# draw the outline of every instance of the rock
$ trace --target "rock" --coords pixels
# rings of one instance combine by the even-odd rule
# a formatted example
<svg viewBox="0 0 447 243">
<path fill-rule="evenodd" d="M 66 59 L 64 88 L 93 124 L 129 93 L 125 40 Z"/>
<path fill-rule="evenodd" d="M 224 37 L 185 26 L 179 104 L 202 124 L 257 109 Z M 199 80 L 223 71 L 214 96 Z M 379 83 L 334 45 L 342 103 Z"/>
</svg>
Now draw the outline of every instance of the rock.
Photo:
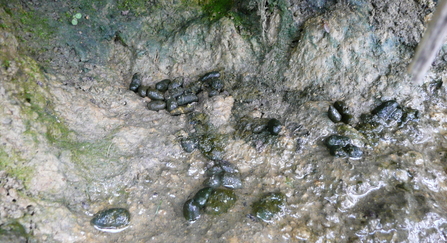
<svg viewBox="0 0 447 243">
<path fill-rule="evenodd" d="M 347 145 L 351 142 L 349 137 L 342 136 L 338 135 L 332 135 L 327 138 L 326 138 L 325 142 L 326 146 L 330 147 L 337 146 L 341 146 L 343 147 Z"/>
</svg>

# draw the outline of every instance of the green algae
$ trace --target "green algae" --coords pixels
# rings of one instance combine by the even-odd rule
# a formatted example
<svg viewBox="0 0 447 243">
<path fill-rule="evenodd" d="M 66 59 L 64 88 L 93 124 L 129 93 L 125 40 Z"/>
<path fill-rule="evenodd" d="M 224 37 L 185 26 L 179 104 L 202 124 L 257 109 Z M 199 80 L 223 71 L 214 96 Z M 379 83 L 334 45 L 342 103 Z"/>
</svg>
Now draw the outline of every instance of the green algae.
<svg viewBox="0 0 447 243">
<path fill-rule="evenodd" d="M 32 147 L 38 148 L 39 144 L 43 144 L 48 143 L 56 149 L 55 151 L 69 151 L 71 160 L 76 166 L 80 175 L 88 180 L 102 179 L 119 174 L 127 165 L 119 163 L 116 155 L 117 151 L 111 142 L 112 136 L 107 137 L 98 141 L 77 141 L 77 134 L 66 125 L 63 118 L 59 117 L 55 109 L 46 79 L 42 73 L 37 63 L 29 57 L 23 56 L 18 62 L 20 70 L 16 76 L 9 82 L 5 83 L 5 87 L 9 92 L 13 94 L 15 101 L 19 104 L 23 119 L 25 140 L 32 143 Z M 27 182 L 27 178 L 30 178 L 33 170 L 26 166 L 26 159 L 17 156 L 10 152 L 0 151 L 0 155 L 2 167 L 7 168 L 7 172 Z"/>
<path fill-rule="evenodd" d="M 0 148 L 0 170 L 4 170 L 5 171 L 10 175 L 20 180 L 24 183 L 25 187 L 31 178 L 31 176 L 34 172 L 34 168 L 27 166 L 25 166 L 25 159 L 23 159 L 20 155 L 20 154 L 15 151 L 6 151 L 2 148 Z"/>
<path fill-rule="evenodd" d="M 29 242 L 30 237 L 25 228 L 23 225 L 16 221 L 14 221 L 0 226 L 0 242 Z"/>
</svg>

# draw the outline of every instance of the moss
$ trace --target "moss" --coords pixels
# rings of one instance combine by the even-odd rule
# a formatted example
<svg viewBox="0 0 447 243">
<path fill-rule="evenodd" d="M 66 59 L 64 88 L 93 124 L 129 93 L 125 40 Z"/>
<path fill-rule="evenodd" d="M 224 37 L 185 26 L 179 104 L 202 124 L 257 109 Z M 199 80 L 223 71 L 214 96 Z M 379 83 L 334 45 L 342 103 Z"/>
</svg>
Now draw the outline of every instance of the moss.
<svg viewBox="0 0 447 243">
<path fill-rule="evenodd" d="M 147 13 L 151 7 L 155 5 L 155 1 L 139 0 L 118 0 L 117 5 L 117 6 L 119 10 L 124 11 L 128 10 L 132 12 L 135 16 L 138 16 Z"/>
<path fill-rule="evenodd" d="M 5 171 L 10 175 L 22 181 L 24 184 L 26 186 L 30 179 L 34 171 L 32 167 L 26 166 L 24 166 L 25 162 L 25 160 L 21 157 L 19 153 L 15 152 L 16 151 L 7 152 L 2 148 L 0 146 L 0 170 L 4 170 Z"/>
<path fill-rule="evenodd" d="M 24 226 L 18 222 L 14 221 L 7 224 L 3 225 L 0 226 L 0 242 L 28 242 L 29 238 L 29 236 L 26 232 L 26 230 Z"/>
<path fill-rule="evenodd" d="M 54 28 L 49 24 L 50 22 L 46 14 L 41 14 L 36 11 L 28 9 L 22 6 L 22 4 L 14 4 L 12 0 L 12 4 L 4 7 L 5 12 L 11 16 L 14 29 L 22 33 L 21 36 L 32 35 L 25 40 L 26 36 L 18 39 L 26 43 L 29 39 L 36 43 L 49 40 L 53 36 L 54 32 Z M 14 7 L 8 7 L 12 5 Z"/>
<path fill-rule="evenodd" d="M 45 79 L 40 69 L 35 61 L 28 57 L 24 57 L 18 62 L 21 71 L 16 77 L 8 86 L 16 94 L 15 96 L 20 103 L 21 111 L 26 130 L 24 134 L 33 144 L 36 148 L 39 143 L 48 143 L 58 149 L 70 152 L 71 159 L 76 165 L 81 176 L 89 180 L 100 179 L 120 173 L 125 166 L 117 162 L 116 149 L 110 141 L 112 137 L 105 138 L 97 141 L 80 142 L 76 140 L 76 133 L 67 126 L 62 118 L 58 116 L 54 109 L 54 105 L 51 100 L 51 94 L 48 92 Z M 20 159 L 15 157 L 3 161 L 3 157 L 8 158 L 3 154 L 2 160 L 4 163 L 3 167 L 9 167 L 9 172 L 20 179 L 24 180 L 32 174 L 30 168 L 14 166 Z"/>
<path fill-rule="evenodd" d="M 205 13 L 212 19 L 219 19 L 223 17 L 228 15 L 233 6 L 234 1 L 232 0 L 210 0 L 206 1 L 206 0 L 201 4 L 204 12 Z"/>
</svg>

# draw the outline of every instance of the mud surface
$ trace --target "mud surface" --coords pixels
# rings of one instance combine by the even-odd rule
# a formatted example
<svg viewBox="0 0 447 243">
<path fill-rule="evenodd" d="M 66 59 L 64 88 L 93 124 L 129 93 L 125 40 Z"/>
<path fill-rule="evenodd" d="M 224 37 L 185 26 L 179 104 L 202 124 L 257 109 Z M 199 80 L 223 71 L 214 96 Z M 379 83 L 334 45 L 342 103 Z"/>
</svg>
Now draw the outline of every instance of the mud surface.
<svg viewBox="0 0 447 243">
<path fill-rule="evenodd" d="M 412 84 L 406 70 L 436 5 L 436 1 L 307 0 L 193 1 L 168 0 L 150 1 L 17 1 L 0 2 L 0 242 L 441 242 L 447 240 L 446 111 L 447 107 L 445 47 L 441 50 L 422 85 Z M 211 71 L 218 71 L 225 86 L 219 94 L 210 97 L 211 90 L 205 87 L 200 93 L 193 112 L 174 116 L 165 110 L 153 111 L 147 108 L 150 99 L 128 90 L 133 74 L 141 73 L 142 85 L 154 87 L 161 80 L 182 77 L 186 88 Z M 241 180 L 242 185 L 231 189 L 238 199 L 227 212 L 217 215 L 203 213 L 194 223 L 184 219 L 183 204 L 202 188 L 210 176 L 210 167 L 228 164 L 232 165 L 231 180 Z M 117 233 L 98 231 L 91 223 L 94 214 L 110 208 L 126 208 L 130 213 L 130 226 Z M 331 135 L 345 136 L 363 152 L 362 157 L 333 156 L 324 141 Z M 273 218 L 257 218 L 252 206 L 266 195 L 284 195 L 285 201 Z M 348 122 L 334 122 L 328 116 L 328 108 L 337 100 L 344 101 L 352 117 Z M 186 138 L 195 138 L 198 148 L 188 154 L 180 144 Z M 279 135 L 263 125 L 276 118 L 282 126 Z M 376 108 L 391 100 L 396 101 L 398 108 Z"/>
</svg>

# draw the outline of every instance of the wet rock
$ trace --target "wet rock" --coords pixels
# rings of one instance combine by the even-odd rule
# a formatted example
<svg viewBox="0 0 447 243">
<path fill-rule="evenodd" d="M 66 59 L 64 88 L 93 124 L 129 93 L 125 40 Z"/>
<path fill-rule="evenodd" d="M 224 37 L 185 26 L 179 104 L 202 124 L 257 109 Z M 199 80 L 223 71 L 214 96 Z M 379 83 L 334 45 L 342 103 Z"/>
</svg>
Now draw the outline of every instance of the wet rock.
<svg viewBox="0 0 447 243">
<path fill-rule="evenodd" d="M 220 92 L 216 90 L 213 90 L 209 91 L 208 95 L 209 97 L 213 97 L 219 95 Z"/>
<path fill-rule="evenodd" d="M 349 144 L 342 149 L 345 151 L 346 151 L 348 157 L 353 158 L 361 158 L 363 154 L 363 151 L 358 147 L 351 144 Z"/>
<path fill-rule="evenodd" d="M 235 204 L 237 199 L 236 195 L 232 190 L 226 189 L 216 189 L 210 196 L 207 203 L 206 204 L 205 208 L 205 212 L 212 215 L 219 215 L 223 213 L 225 213 Z"/>
<path fill-rule="evenodd" d="M 165 92 L 168 88 L 171 81 L 172 80 L 166 79 L 163 80 L 156 83 L 155 88 L 156 89 L 161 92 Z"/>
<path fill-rule="evenodd" d="M 0 242 L 15 243 L 21 243 L 30 242 L 29 240 L 29 236 L 24 226 L 18 222 L 11 222 L 6 224 L 2 224 L 0 227 Z"/>
<path fill-rule="evenodd" d="M 196 221 L 201 216 L 200 207 L 194 199 L 190 199 L 185 202 L 183 208 L 183 215 L 187 221 Z"/>
<path fill-rule="evenodd" d="M 138 88 L 140 87 L 142 83 L 141 78 L 141 74 L 139 73 L 135 73 L 132 78 L 129 88 L 132 91 L 137 92 Z"/>
<path fill-rule="evenodd" d="M 149 110 L 157 111 L 162 110 L 166 108 L 166 102 L 158 100 L 154 100 L 156 101 L 152 101 L 148 103 L 148 106 L 147 104 Z"/>
<path fill-rule="evenodd" d="M 203 153 L 204 156 L 211 160 L 215 161 L 222 160 L 224 155 L 224 152 L 223 148 L 217 147 L 213 147 L 211 151 Z"/>
<path fill-rule="evenodd" d="M 256 202 L 253 204 L 252 209 L 253 215 L 264 221 L 269 221 L 278 213 L 284 208 L 285 200 L 285 195 L 281 193 L 268 193 L 262 197 Z"/>
<path fill-rule="evenodd" d="M 335 146 L 333 146 L 329 148 L 330 153 L 332 156 L 339 157 L 347 157 L 349 156 L 347 151 L 345 151 L 344 147 L 339 145 Z"/>
<path fill-rule="evenodd" d="M 222 184 L 222 173 L 220 174 L 214 174 L 210 176 L 204 181 L 204 185 L 209 187 L 216 188 L 220 187 Z"/>
<path fill-rule="evenodd" d="M 266 130 L 267 130 L 267 124 L 265 123 L 259 123 L 257 124 L 255 123 L 253 124 L 251 129 L 253 133 L 258 134 Z"/>
<path fill-rule="evenodd" d="M 119 232 L 127 228 L 130 222 L 130 214 L 128 210 L 123 208 L 112 208 L 101 211 L 94 215 L 93 219 L 91 220 L 91 224 L 97 229 L 106 232 L 113 232 L 111 233 Z"/>
<path fill-rule="evenodd" d="M 221 182 L 222 186 L 233 189 L 238 189 L 242 188 L 242 182 L 238 173 L 224 173 L 221 179 Z"/>
<path fill-rule="evenodd" d="M 325 144 L 329 150 L 329 151 L 332 156 L 339 157 L 361 158 L 363 154 L 362 150 L 356 146 L 351 144 L 351 140 L 349 137 L 337 135 L 332 135 L 325 139 Z"/>
<path fill-rule="evenodd" d="M 146 93 L 147 97 L 148 97 L 152 100 L 164 100 L 164 93 L 156 89 L 148 88 Z"/>
<path fill-rule="evenodd" d="M 213 79 L 209 81 L 209 87 L 213 90 L 220 92 L 223 90 L 224 86 L 224 82 L 220 79 Z"/>
</svg>

